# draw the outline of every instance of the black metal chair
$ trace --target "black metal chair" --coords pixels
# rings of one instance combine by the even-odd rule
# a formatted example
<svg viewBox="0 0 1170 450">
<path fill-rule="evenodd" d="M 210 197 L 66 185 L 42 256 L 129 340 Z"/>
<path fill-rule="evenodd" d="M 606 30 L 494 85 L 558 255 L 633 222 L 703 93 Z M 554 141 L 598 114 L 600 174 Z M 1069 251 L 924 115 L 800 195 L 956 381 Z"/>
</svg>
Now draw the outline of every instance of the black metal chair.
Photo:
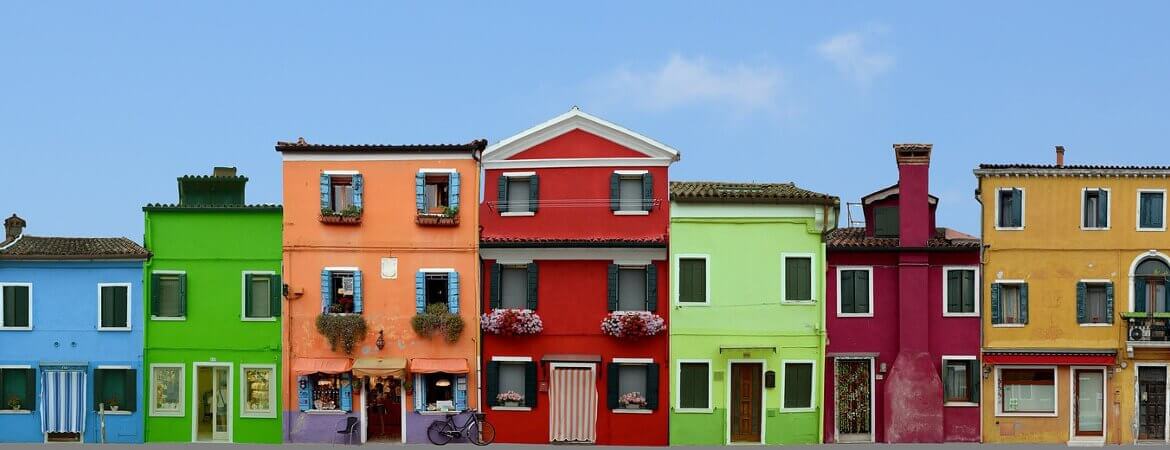
<svg viewBox="0 0 1170 450">
<path fill-rule="evenodd" d="M 337 430 L 337 434 L 346 436 L 346 445 L 352 445 L 353 436 L 357 433 L 358 429 L 359 421 L 358 417 L 348 417 L 343 420 L 338 422 L 339 426 L 344 425 L 344 428 Z M 335 446 L 337 437 L 335 435 L 333 443 Z"/>
</svg>

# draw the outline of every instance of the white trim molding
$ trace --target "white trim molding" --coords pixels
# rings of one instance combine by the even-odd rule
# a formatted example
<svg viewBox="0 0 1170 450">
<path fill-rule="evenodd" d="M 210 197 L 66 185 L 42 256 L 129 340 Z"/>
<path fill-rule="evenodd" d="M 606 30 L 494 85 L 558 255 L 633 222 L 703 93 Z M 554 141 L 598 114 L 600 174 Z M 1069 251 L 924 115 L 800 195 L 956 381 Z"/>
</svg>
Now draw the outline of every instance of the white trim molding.
<svg viewBox="0 0 1170 450">
<path fill-rule="evenodd" d="M 428 152 L 408 153 L 356 151 L 352 152 L 334 151 L 323 151 L 319 152 L 281 152 L 282 161 L 342 161 L 346 162 L 369 161 L 424 161 L 447 160 L 470 160 L 474 158 L 471 152 Z"/>
<path fill-rule="evenodd" d="M 713 404 L 713 380 L 712 359 L 678 359 L 675 361 L 674 376 L 669 378 L 673 380 L 674 396 L 674 412 L 679 413 L 705 413 L 709 414 L 714 411 Z M 707 407 L 703 408 L 686 408 L 681 405 L 681 366 L 684 364 L 705 364 L 707 375 Z"/>
<path fill-rule="evenodd" d="M 818 381 L 817 364 L 816 360 L 792 359 L 794 360 L 781 360 L 781 366 L 782 372 L 780 375 L 780 401 L 779 408 L 780 412 L 811 412 L 817 410 L 816 398 L 818 397 L 817 392 Z M 811 365 L 810 393 L 809 406 L 791 408 L 785 407 L 785 400 L 786 394 L 785 387 L 787 376 L 787 366 L 793 364 L 807 364 Z"/>
<path fill-rule="evenodd" d="M 269 276 L 269 282 L 272 283 L 276 274 L 276 271 L 257 271 L 245 270 L 241 272 L 241 291 L 240 295 L 241 309 L 240 321 L 251 322 L 275 322 L 279 317 L 247 317 L 247 289 L 250 289 L 246 282 L 248 275 L 264 275 Z"/>
<path fill-rule="evenodd" d="M 711 276 L 710 254 L 684 253 L 674 255 L 671 280 L 672 285 L 671 296 L 673 304 L 677 307 L 702 307 L 711 305 Z M 705 290 L 703 302 L 680 302 L 679 282 L 681 277 L 680 267 L 682 259 L 700 259 L 704 261 L 704 284 Z"/>
<path fill-rule="evenodd" d="M 131 331 L 134 317 L 132 313 L 133 298 L 132 283 L 98 283 L 97 288 L 97 331 Z M 127 292 L 126 315 L 126 326 L 122 327 L 106 327 L 102 325 L 102 291 L 104 287 L 125 287 Z"/>
<path fill-rule="evenodd" d="M 1136 268 L 1143 260 L 1151 258 L 1158 259 L 1170 266 L 1170 256 L 1155 249 L 1150 249 L 1135 256 L 1132 261 L 1128 273 L 1126 290 L 1128 293 L 1128 312 L 1133 312 L 1135 305 L 1135 293 L 1133 287 Z M 1116 285 L 1115 292 L 1116 294 Z"/>
<path fill-rule="evenodd" d="M 994 417 L 1058 417 L 1060 409 L 1059 394 L 1059 373 L 1058 366 L 1054 365 L 996 365 L 994 373 L 994 387 L 995 391 L 992 393 L 995 401 Z M 1016 369 L 1051 370 L 1054 377 L 1054 396 L 1053 400 L 1054 404 L 1052 412 L 1003 412 L 1002 396 L 1000 391 L 1003 387 L 1000 380 L 1002 370 L 1005 369 L 1011 370 Z"/>
<path fill-rule="evenodd" d="M 942 267 L 942 309 L 944 317 L 980 317 L 981 313 L 981 286 L 980 271 L 978 266 L 962 265 L 948 266 Z M 948 312 L 949 304 L 948 273 L 952 271 L 963 271 L 968 270 L 973 272 L 973 295 L 974 309 L 972 313 L 958 312 Z"/>
<path fill-rule="evenodd" d="M 873 266 L 836 266 L 836 317 L 843 318 L 870 317 L 874 317 L 874 292 L 873 285 L 874 281 L 873 270 Z M 868 285 L 867 289 L 868 297 L 868 305 L 866 313 L 842 313 L 842 271 L 864 271 L 868 273 Z"/>
<path fill-rule="evenodd" d="M 1108 398 L 1110 398 L 1109 373 L 1105 366 L 1070 366 L 1068 371 L 1069 375 L 1069 439 L 1068 444 L 1072 446 L 1081 445 L 1089 445 L 1098 446 L 1105 444 L 1108 433 L 1108 418 L 1110 414 Z M 1102 376 L 1102 395 L 1101 399 L 1102 423 L 1101 436 L 1076 436 L 1076 430 L 1077 417 L 1072 412 L 1077 410 L 1078 400 L 1076 395 L 1077 377 L 1077 372 L 1099 372 Z M 1134 416 L 1134 425 L 1136 428 L 1137 416 Z M 1137 380 L 1137 372 L 1135 367 L 1135 381 Z"/>
<path fill-rule="evenodd" d="M 584 112 L 574 107 L 567 112 L 487 147 L 482 154 L 485 168 L 494 168 L 488 164 L 502 162 L 530 148 L 577 129 L 607 139 L 625 147 L 643 154 L 649 158 L 666 160 L 664 165 L 679 159 L 679 154 L 676 150 L 654 140 L 610 122 Z M 638 158 L 611 158 L 610 161 Z"/>
<path fill-rule="evenodd" d="M 782 252 L 780 255 L 780 304 L 805 305 L 809 305 L 816 304 L 818 300 L 817 295 L 819 291 L 819 286 L 817 282 L 817 276 L 819 265 L 815 254 L 810 252 Z M 790 258 L 810 258 L 810 300 L 787 300 L 786 295 L 786 281 L 787 277 L 786 268 L 786 260 Z"/>
<path fill-rule="evenodd" d="M 328 176 L 336 175 L 339 176 L 349 176 L 358 175 L 361 173 L 356 170 L 325 170 L 321 173 Z"/>
<path fill-rule="evenodd" d="M 273 400 L 279 397 L 280 393 L 276 388 L 279 375 L 277 372 L 275 364 L 260 364 L 242 363 L 239 365 L 240 381 L 240 404 L 239 416 L 242 418 L 276 418 L 278 413 L 276 407 L 277 402 Z M 268 384 L 269 396 L 269 411 L 250 411 L 247 405 L 247 393 L 249 382 L 246 377 L 249 369 L 253 369 L 267 370 L 271 373 Z"/>
<path fill-rule="evenodd" d="M 3 288 L 11 286 L 16 287 L 26 287 L 28 291 L 28 326 L 20 327 L 3 324 L 3 315 L 0 313 L 0 331 L 28 331 L 33 329 L 34 325 L 34 309 L 35 304 L 34 297 L 33 286 L 31 282 L 0 282 L 0 311 L 3 311 L 5 300 L 3 296 Z"/>
<path fill-rule="evenodd" d="M 417 272 L 426 273 L 453 273 L 458 272 L 453 268 L 419 268 Z"/>
<path fill-rule="evenodd" d="M 454 174 L 458 173 L 458 170 L 454 168 L 419 168 L 417 173 L 424 174 Z"/>
<path fill-rule="evenodd" d="M 972 355 L 941 355 L 941 361 L 944 377 L 947 362 L 950 361 L 975 361 L 975 367 L 971 368 L 976 372 L 968 375 L 974 375 L 977 385 L 982 382 L 982 374 L 978 356 Z M 944 398 L 944 407 L 977 407 L 980 405 L 979 398 L 974 395 L 978 392 L 980 386 L 973 386 L 976 392 L 971 392 L 972 398 L 976 401 L 970 402 L 947 402 L 945 396 L 946 380 L 943 378 Z"/>
<path fill-rule="evenodd" d="M 497 362 L 533 362 L 533 358 L 526 356 L 492 356 L 490 361 Z"/>
<path fill-rule="evenodd" d="M 186 413 L 185 404 L 185 400 L 186 396 L 184 392 L 185 382 L 185 375 L 186 369 L 185 364 L 177 363 L 157 363 L 149 365 L 147 379 L 149 383 L 148 391 L 150 394 L 146 400 L 150 403 L 147 405 L 149 416 L 156 417 L 184 417 Z M 155 368 L 174 368 L 179 370 L 178 383 L 178 402 L 177 409 L 160 411 L 156 410 L 158 390 L 154 388 L 156 387 Z"/>
<path fill-rule="evenodd" d="M 725 380 L 729 380 L 733 373 L 732 369 L 735 364 L 749 364 L 753 365 L 758 364 L 760 368 L 759 396 L 761 405 L 759 413 L 760 415 L 760 438 L 759 442 L 737 442 L 733 445 L 742 445 L 763 444 L 766 442 L 767 418 L 767 399 L 765 387 L 765 374 L 768 372 L 767 359 L 727 359 L 727 366 Z M 730 434 L 732 415 L 729 409 L 725 417 L 725 436 L 724 445 L 732 445 Z M 729 381 L 724 383 L 725 399 L 725 405 L 731 405 L 731 382 Z M 814 384 L 816 374 L 814 369 Z"/>
<path fill-rule="evenodd" d="M 1143 188 L 1137 189 L 1136 196 L 1136 205 L 1135 209 L 1136 213 L 1135 222 L 1135 227 L 1136 231 L 1149 232 L 1155 232 L 1166 231 L 1166 197 L 1167 189 L 1152 189 Z M 1162 198 L 1162 215 L 1161 220 L 1162 226 L 1157 228 L 1143 228 L 1141 225 L 1141 199 L 1143 193 L 1154 193 L 1161 194 Z"/>
<path fill-rule="evenodd" d="M 1017 231 L 1024 230 L 1026 226 L 1026 190 L 1021 187 L 1016 187 L 1002 186 L 995 189 L 995 207 L 994 228 L 998 231 Z M 1000 209 L 1000 193 L 1006 190 L 1019 190 L 1021 194 L 1021 204 L 1020 227 L 1001 227 L 999 219 L 1001 214 Z"/>
</svg>

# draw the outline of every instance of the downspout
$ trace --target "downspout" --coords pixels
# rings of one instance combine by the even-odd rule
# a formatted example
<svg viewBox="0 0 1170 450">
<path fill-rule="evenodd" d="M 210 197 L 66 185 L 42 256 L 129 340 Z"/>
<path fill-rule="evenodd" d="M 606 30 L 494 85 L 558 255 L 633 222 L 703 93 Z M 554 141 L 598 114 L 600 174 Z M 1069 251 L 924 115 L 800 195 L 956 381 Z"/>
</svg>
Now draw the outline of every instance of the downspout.
<svg viewBox="0 0 1170 450">
<path fill-rule="evenodd" d="M 827 297 L 827 272 L 828 268 L 827 259 L 827 242 L 826 233 L 835 228 L 839 213 L 839 199 L 833 209 L 833 227 L 829 225 L 830 204 L 826 203 L 822 205 L 821 255 L 821 268 L 820 272 L 822 276 L 821 289 L 822 307 L 818 309 L 820 313 L 819 323 L 818 352 L 821 357 L 820 365 L 821 373 L 816 375 L 821 382 L 818 386 L 820 391 L 817 398 L 822 402 L 818 409 L 817 432 L 817 442 L 823 444 L 824 440 L 825 392 L 825 366 L 827 346 L 827 308 L 825 304 Z"/>
<path fill-rule="evenodd" d="M 979 262 L 980 268 L 980 276 L 981 284 L 988 282 L 984 276 L 986 263 L 984 238 L 986 229 L 982 212 L 985 206 L 982 201 L 981 197 L 982 189 L 982 177 L 977 174 L 977 188 L 974 193 L 974 198 L 980 206 Z M 982 360 L 982 351 L 984 344 L 983 319 L 980 320 L 979 334 L 980 356 L 979 354 L 980 369 L 979 378 L 981 386 L 983 384 L 984 374 Z M 983 443 L 983 428 L 984 406 L 985 402 L 980 398 L 978 409 L 979 409 L 979 442 Z M 982 387 L 979 391 L 981 396 L 986 392 Z M 983 290 L 981 285 L 979 289 L 982 294 Z M 981 308 L 984 303 L 980 302 Z M 993 395 L 998 395 L 993 392 Z"/>
<path fill-rule="evenodd" d="M 473 222 L 474 235 L 472 245 L 472 258 L 476 266 L 476 282 L 474 290 L 476 331 L 473 335 L 474 351 L 476 398 L 476 411 L 483 412 L 483 396 L 481 362 L 482 348 L 482 343 L 479 320 L 482 314 L 482 300 L 483 264 L 479 256 L 479 242 L 480 228 L 478 208 L 475 208 L 476 212 Z M 485 176 L 482 161 L 482 145 L 471 152 L 476 165 L 477 175 L 476 189 L 478 194 L 475 200 L 477 205 L 482 204 L 482 185 Z M 482 140 L 483 144 L 486 147 L 486 140 Z"/>
</svg>

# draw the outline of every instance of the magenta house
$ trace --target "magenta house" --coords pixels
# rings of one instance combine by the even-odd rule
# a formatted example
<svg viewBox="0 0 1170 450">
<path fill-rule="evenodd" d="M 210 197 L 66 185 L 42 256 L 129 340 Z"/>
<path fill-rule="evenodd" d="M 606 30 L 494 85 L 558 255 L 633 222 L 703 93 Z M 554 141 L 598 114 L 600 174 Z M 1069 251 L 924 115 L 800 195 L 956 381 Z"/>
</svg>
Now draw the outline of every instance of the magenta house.
<svg viewBox="0 0 1170 450">
<path fill-rule="evenodd" d="M 827 235 L 826 313 L 828 340 L 825 371 L 825 442 L 939 443 L 980 441 L 980 414 L 978 390 L 980 379 L 979 239 L 935 224 L 938 198 L 929 194 L 930 144 L 895 144 L 894 149 L 898 170 L 898 183 L 865 196 L 859 205 L 865 225 L 851 223 Z"/>
</svg>

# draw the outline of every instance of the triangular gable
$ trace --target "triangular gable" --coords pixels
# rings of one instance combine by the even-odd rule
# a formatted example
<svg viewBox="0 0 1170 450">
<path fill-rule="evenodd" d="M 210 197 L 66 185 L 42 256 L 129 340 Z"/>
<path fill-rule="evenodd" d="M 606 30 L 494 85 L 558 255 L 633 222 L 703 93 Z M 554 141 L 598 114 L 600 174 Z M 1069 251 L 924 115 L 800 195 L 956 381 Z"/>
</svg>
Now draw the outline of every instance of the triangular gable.
<svg viewBox="0 0 1170 450">
<path fill-rule="evenodd" d="M 486 163 L 509 161 L 514 162 L 547 159 L 573 159 L 620 158 L 644 162 L 653 162 L 666 165 L 678 160 L 680 153 L 666 145 L 595 116 L 585 113 L 574 107 L 570 111 L 488 147 L 481 156 Z M 565 142 L 574 141 L 573 145 L 559 149 L 555 154 L 539 147 L 543 144 L 563 137 Z M 597 146 L 587 150 L 578 147 L 588 143 L 591 138 Z"/>
<path fill-rule="evenodd" d="M 863 204 L 870 204 L 874 202 L 886 199 L 899 194 L 900 188 L 899 184 L 894 185 L 872 193 L 862 197 Z M 928 194 L 928 204 L 938 204 L 938 197 Z"/>
</svg>

